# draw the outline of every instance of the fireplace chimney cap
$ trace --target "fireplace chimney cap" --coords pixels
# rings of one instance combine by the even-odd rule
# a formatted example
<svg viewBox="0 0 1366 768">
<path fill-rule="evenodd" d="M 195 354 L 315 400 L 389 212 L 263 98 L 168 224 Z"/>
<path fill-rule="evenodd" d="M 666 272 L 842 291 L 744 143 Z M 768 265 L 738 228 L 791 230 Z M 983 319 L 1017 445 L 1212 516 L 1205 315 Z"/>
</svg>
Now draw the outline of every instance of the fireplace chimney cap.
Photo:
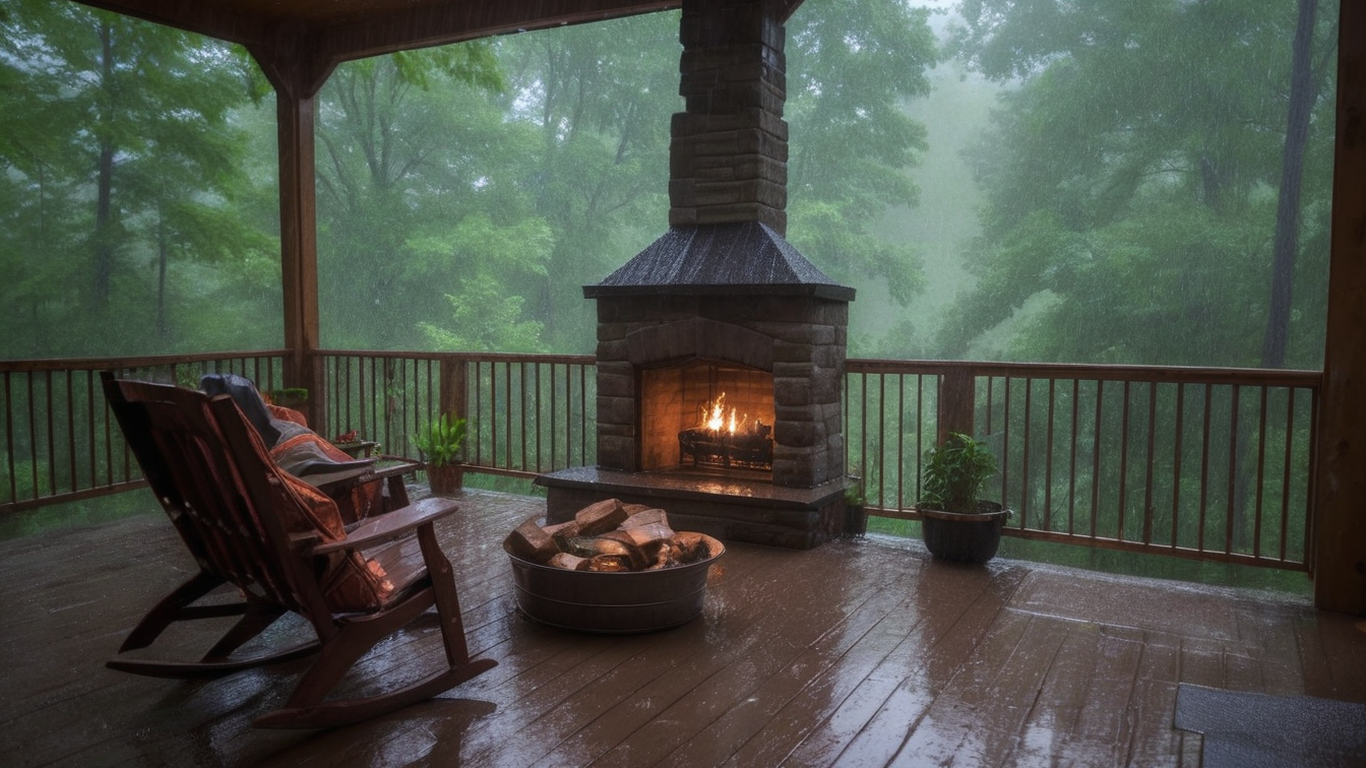
<svg viewBox="0 0 1366 768">
<path fill-rule="evenodd" d="M 848 302 L 854 299 L 855 289 L 835 283 L 769 226 L 759 222 L 731 223 L 671 227 L 666 233 L 598 284 L 584 286 L 584 297 L 675 294 L 708 295 L 754 294 L 810 296 Z"/>
</svg>

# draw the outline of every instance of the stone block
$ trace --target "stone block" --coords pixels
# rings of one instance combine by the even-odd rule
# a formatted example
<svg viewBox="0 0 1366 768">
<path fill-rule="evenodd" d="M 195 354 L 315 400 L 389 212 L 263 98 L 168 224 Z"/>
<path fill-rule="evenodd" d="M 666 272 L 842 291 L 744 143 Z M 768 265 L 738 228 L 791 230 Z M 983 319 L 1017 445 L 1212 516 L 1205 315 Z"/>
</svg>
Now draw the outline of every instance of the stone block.
<svg viewBox="0 0 1366 768">
<path fill-rule="evenodd" d="M 812 403 L 810 382 L 803 379 L 779 379 L 775 377 L 774 386 L 774 392 L 775 406 L 806 406 Z"/>
<path fill-rule="evenodd" d="M 601 467 L 625 471 L 636 471 L 636 441 L 632 438 L 627 438 L 601 434 L 600 430 L 597 442 L 597 464 Z"/>
<path fill-rule="evenodd" d="M 599 360 L 618 360 L 625 359 L 627 352 L 627 347 L 624 339 L 599 341 L 597 345 L 596 356 Z"/>
<path fill-rule="evenodd" d="M 635 375 L 615 375 L 599 370 L 597 376 L 597 394 L 601 396 L 615 397 L 635 397 Z"/>
<path fill-rule="evenodd" d="M 829 403 L 838 402 L 841 391 L 842 378 L 835 369 L 829 368 L 815 369 L 810 378 L 810 388 L 812 403 Z"/>
<path fill-rule="evenodd" d="M 774 428 L 774 443 L 792 447 L 810 447 L 816 443 L 817 433 L 815 422 L 806 421 L 779 421 Z"/>
<path fill-rule="evenodd" d="M 636 416 L 636 399 L 632 397 L 610 396 L 599 393 L 596 399 L 598 419 L 600 423 L 619 424 L 627 424 L 634 423 Z"/>
<path fill-rule="evenodd" d="M 817 369 L 814 365 L 808 362 L 804 363 L 779 362 L 775 361 L 773 368 L 774 378 L 806 379 L 811 377 Z"/>
</svg>

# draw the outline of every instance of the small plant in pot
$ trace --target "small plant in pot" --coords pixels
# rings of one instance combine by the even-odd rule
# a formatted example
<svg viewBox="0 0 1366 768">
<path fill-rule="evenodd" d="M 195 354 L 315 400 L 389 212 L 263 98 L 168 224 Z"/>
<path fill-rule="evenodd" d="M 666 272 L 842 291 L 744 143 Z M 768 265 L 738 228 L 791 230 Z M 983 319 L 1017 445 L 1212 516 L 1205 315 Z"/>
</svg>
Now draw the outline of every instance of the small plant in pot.
<svg viewBox="0 0 1366 768">
<path fill-rule="evenodd" d="M 845 510 L 844 535 L 861 536 L 866 534 L 867 528 L 866 499 L 864 485 L 861 477 L 849 474 L 844 494 L 844 506 Z"/>
<path fill-rule="evenodd" d="M 922 496 L 916 507 L 921 516 L 923 536 L 927 547 L 934 557 L 955 562 L 984 563 L 996 554 L 1004 521 L 1012 513 L 995 502 L 980 500 L 979 495 L 986 480 L 996 473 L 996 459 L 984 443 L 962 433 L 951 433 L 950 438 L 930 451 L 925 466 Z"/>
<path fill-rule="evenodd" d="M 467 425 L 466 419 L 443 414 L 412 438 L 426 467 L 431 492 L 436 495 L 450 495 L 461 489 L 463 482 L 463 456 L 462 451 Z"/>
</svg>

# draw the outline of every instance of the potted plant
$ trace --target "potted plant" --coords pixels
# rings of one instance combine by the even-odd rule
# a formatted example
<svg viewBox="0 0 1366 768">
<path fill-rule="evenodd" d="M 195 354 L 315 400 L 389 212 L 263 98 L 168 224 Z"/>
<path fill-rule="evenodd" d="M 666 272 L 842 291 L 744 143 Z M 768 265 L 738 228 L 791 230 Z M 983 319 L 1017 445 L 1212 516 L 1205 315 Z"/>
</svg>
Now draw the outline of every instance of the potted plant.
<svg viewBox="0 0 1366 768">
<path fill-rule="evenodd" d="M 845 535 L 863 536 L 867 532 L 866 498 L 863 481 L 859 476 L 849 475 L 844 493 L 844 507 L 845 511 L 844 526 Z"/>
<path fill-rule="evenodd" d="M 443 414 L 412 438 L 425 465 L 431 490 L 434 495 L 449 495 L 462 488 L 463 476 L 462 449 L 467 427 L 466 419 Z"/>
<path fill-rule="evenodd" d="M 306 408 L 309 397 L 309 389 L 296 387 L 270 390 L 264 393 L 268 403 L 279 406 L 299 410 Z"/>
<path fill-rule="evenodd" d="M 981 500 L 979 494 L 986 480 L 996 472 L 996 461 L 986 444 L 962 433 L 951 433 L 949 439 L 929 452 L 926 463 L 922 496 L 916 507 L 921 516 L 923 536 L 927 547 L 934 557 L 955 562 L 984 563 L 996 554 L 1004 521 L 1012 513 L 997 502 Z"/>
</svg>

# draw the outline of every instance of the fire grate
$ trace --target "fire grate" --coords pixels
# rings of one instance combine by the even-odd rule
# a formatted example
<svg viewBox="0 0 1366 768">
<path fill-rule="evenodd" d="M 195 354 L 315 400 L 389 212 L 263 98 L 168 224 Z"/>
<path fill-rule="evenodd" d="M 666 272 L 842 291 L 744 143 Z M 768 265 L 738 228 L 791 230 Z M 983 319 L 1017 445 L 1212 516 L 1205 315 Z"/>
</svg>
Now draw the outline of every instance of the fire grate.
<svg viewBox="0 0 1366 768">
<path fill-rule="evenodd" d="M 773 453 L 772 426 L 756 421 L 746 431 L 735 433 L 705 428 L 694 428 L 679 432 L 680 463 L 690 459 L 693 466 L 709 466 L 729 469 L 738 468 L 772 471 Z"/>
</svg>

